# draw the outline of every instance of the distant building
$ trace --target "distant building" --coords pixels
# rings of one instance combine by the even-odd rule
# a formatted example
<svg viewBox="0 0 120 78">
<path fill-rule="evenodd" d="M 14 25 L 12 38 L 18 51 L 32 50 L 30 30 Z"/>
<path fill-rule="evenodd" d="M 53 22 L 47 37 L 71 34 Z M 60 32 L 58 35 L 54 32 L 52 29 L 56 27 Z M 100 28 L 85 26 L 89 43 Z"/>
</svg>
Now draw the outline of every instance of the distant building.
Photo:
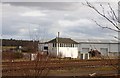
<svg viewBox="0 0 120 78">
<path fill-rule="evenodd" d="M 104 58 L 117 58 L 119 55 L 119 49 L 118 51 L 119 47 L 118 49 L 119 45 L 118 47 L 118 41 L 116 40 L 112 40 L 98 39 L 76 39 L 77 42 L 79 42 L 79 47 L 78 48 L 81 53 L 82 54 L 86 54 L 86 58 L 88 55 L 87 54 L 91 49 L 93 50 L 97 50 L 102 54 L 100 55 Z"/>
<path fill-rule="evenodd" d="M 54 39 L 53 39 L 44 43 L 44 41 L 42 44 L 38 44 L 40 45 L 38 46 L 42 48 L 40 50 L 44 52 L 45 51 L 49 52 L 47 53 L 49 54 L 56 57 L 62 57 L 60 58 L 69 57 L 73 58 L 86 59 L 90 59 L 91 57 L 89 52 L 92 50 L 97 51 L 99 53 L 99 57 L 101 53 L 101 58 L 118 58 L 119 54 L 119 50 L 118 46 L 119 48 L 118 41 L 116 40 L 112 40 L 96 39 L 79 39 L 63 38 L 56 38 Z"/>
</svg>

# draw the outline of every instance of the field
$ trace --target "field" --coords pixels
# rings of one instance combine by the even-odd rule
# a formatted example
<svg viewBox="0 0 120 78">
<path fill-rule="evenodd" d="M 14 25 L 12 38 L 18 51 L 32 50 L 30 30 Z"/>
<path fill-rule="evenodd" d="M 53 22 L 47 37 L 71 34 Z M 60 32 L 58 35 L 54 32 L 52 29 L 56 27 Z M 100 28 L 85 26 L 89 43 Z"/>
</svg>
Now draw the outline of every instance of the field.
<svg viewBox="0 0 120 78">
<path fill-rule="evenodd" d="M 57 59 L 53 60 L 49 59 L 50 60 L 41 60 L 37 61 L 39 60 L 33 61 L 21 61 L 17 62 L 19 61 L 13 62 L 2 62 L 2 68 L 3 68 L 2 72 L 3 76 L 114 76 L 118 75 L 119 64 L 119 60 L 117 59 L 105 59 L 89 60 L 78 60 L 70 59 L 72 60 L 64 59 Z"/>
</svg>

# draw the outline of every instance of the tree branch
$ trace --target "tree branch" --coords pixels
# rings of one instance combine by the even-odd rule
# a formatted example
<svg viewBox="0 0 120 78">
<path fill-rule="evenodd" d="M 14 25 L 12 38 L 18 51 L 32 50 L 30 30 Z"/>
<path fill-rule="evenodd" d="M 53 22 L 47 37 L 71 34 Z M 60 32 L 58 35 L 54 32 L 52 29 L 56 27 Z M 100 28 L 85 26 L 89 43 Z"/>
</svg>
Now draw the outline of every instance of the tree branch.
<svg viewBox="0 0 120 78">
<path fill-rule="evenodd" d="M 108 5 L 110 9 L 111 10 L 113 15 L 116 20 L 118 20 L 118 18 L 115 12 L 109 3 L 108 4 Z"/>
<path fill-rule="evenodd" d="M 112 30 L 116 32 L 117 32 L 119 31 L 112 28 L 105 26 L 107 27 L 101 26 L 103 25 L 98 24 L 98 22 L 92 19 L 92 21 L 94 21 L 97 25 L 103 29 L 108 29 Z"/>
<path fill-rule="evenodd" d="M 120 38 L 116 36 L 112 35 L 109 36 L 111 36 L 118 40 L 120 40 Z"/>
<path fill-rule="evenodd" d="M 113 19 L 112 20 L 107 17 L 104 13 L 102 13 L 91 4 L 90 2 L 86 1 L 86 4 L 82 4 L 88 6 L 89 7 L 95 11 L 101 16 L 111 23 L 113 26 L 119 30 L 120 30 L 120 28 L 119 28 L 117 23 L 114 22 L 116 21 L 112 21 Z M 109 7 L 112 13 L 112 14 L 117 21 L 118 23 L 118 19 L 114 11 L 110 5 L 109 3 Z M 104 27 L 102 26 L 102 28 L 106 28 L 116 31 L 116 30 L 113 29 L 108 27 Z M 96 24 L 99 26 L 101 26 L 101 25 Z M 104 7 L 102 5 L 99 6 Z M 103 10 L 105 9 L 103 8 L 102 8 Z M 118 32 L 119 31 L 117 31 L 117 32 Z"/>
</svg>

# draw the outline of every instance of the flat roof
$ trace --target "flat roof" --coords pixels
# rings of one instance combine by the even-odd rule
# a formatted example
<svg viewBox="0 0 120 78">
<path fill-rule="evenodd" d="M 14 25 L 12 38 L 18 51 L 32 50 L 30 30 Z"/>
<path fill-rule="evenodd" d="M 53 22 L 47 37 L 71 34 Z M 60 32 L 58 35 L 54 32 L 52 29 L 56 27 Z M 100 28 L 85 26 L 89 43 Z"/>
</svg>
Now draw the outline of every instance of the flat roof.
<svg viewBox="0 0 120 78">
<path fill-rule="evenodd" d="M 114 40 L 104 39 L 73 39 L 77 42 L 82 43 L 118 43 L 118 40 Z"/>
<path fill-rule="evenodd" d="M 118 42 L 118 40 L 114 40 L 110 39 L 112 40 L 108 39 L 74 39 L 70 38 L 73 40 L 78 43 L 93 43 L 97 44 L 97 43 L 102 44 L 106 43 L 104 44 L 110 43 L 117 44 Z M 51 41 L 53 39 L 46 39 L 42 40 L 43 41 L 39 43 L 45 43 Z M 66 41 L 65 39 L 64 41 Z"/>
</svg>

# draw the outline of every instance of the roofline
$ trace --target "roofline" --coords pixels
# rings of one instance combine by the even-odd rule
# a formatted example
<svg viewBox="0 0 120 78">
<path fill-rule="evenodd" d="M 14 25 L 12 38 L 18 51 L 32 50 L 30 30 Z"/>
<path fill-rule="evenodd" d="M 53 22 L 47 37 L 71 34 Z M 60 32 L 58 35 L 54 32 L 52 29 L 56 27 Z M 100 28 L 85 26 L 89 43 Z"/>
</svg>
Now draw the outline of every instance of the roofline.
<svg viewBox="0 0 120 78">
<path fill-rule="evenodd" d="M 57 43 L 57 41 L 55 42 L 49 42 L 55 39 L 57 40 L 57 38 L 59 39 L 63 38 L 64 39 L 70 39 L 75 42 L 72 44 L 78 44 L 80 43 L 74 40 L 75 39 L 68 38 L 58 37 L 56 37 L 44 43 Z M 60 42 L 58 43 L 62 43 L 64 42 Z"/>
<path fill-rule="evenodd" d="M 120 44 L 116 42 L 117 43 L 107 43 L 103 42 L 105 43 L 101 42 L 79 42 L 79 44 Z"/>
</svg>

